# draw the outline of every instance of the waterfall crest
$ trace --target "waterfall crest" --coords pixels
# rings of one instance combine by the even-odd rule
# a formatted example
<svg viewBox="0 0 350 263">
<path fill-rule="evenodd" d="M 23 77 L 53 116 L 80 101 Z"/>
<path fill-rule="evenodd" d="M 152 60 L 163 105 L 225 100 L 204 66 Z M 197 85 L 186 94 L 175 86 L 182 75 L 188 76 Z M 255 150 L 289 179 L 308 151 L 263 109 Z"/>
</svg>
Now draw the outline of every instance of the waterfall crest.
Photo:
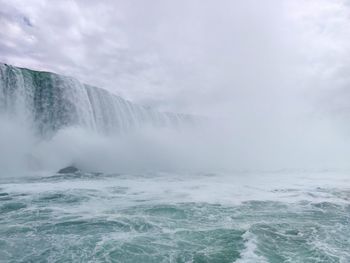
<svg viewBox="0 0 350 263">
<path fill-rule="evenodd" d="M 4 113 L 9 116 L 18 118 L 29 123 L 34 127 L 36 131 L 42 135 L 50 135 L 65 127 L 72 126 L 79 126 L 105 134 L 123 133 L 142 126 L 161 127 L 178 127 L 183 124 L 191 124 L 195 121 L 192 115 L 164 112 L 160 112 L 150 108 L 132 103 L 124 99 L 105 90 L 82 83 L 73 78 L 59 75 L 54 73 L 46 72 L 41 72 L 0 63 L 0 113 Z"/>
</svg>

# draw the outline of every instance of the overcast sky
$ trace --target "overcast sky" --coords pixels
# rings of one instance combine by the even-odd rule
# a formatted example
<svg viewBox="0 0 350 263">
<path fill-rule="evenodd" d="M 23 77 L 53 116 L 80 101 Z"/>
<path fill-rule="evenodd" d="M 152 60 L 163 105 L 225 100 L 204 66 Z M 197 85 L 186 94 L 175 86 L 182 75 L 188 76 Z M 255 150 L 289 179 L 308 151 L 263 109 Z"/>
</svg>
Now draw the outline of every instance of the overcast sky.
<svg viewBox="0 0 350 263">
<path fill-rule="evenodd" d="M 102 87 L 136 102 L 151 105 L 159 109 L 195 113 L 220 114 L 224 112 L 252 111 L 267 114 L 284 108 L 289 109 L 303 108 L 311 111 L 346 112 L 350 98 L 350 0 L 222 0 L 218 1 L 202 0 L 152 0 L 148 1 L 126 0 L 117 1 L 69 0 L 54 1 L 44 0 L 0 0 L 0 61 L 18 66 L 51 71 L 75 77 L 84 82 Z"/>
</svg>

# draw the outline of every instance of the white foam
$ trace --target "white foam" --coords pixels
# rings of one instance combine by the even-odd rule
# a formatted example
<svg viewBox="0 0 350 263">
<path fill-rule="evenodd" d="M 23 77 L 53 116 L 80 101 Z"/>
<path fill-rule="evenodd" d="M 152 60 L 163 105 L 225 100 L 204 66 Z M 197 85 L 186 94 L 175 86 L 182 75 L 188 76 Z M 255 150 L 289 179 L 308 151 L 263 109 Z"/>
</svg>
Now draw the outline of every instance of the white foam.
<svg viewBox="0 0 350 263">
<path fill-rule="evenodd" d="M 68 191 L 78 189 L 95 191 L 102 198 L 117 196 L 123 196 L 123 202 L 129 201 L 134 202 L 141 199 L 151 202 L 155 201 L 168 203 L 181 202 L 197 202 L 216 203 L 228 205 L 237 205 L 245 201 L 254 200 L 262 201 L 266 200 L 293 203 L 305 200 L 312 202 L 330 202 L 343 204 L 348 202 L 348 196 L 333 194 L 332 189 L 342 189 L 346 192 L 350 177 L 346 174 L 320 173 L 311 174 L 293 173 L 276 173 L 272 174 L 260 173 L 249 174 L 245 173 L 205 175 L 201 174 L 179 174 L 159 173 L 146 175 L 119 175 L 103 177 L 57 181 L 44 181 L 12 183 L 2 184 L 3 191 L 9 192 L 34 194 L 53 191 Z M 119 188 L 124 188 L 123 193 L 113 191 Z"/>
<path fill-rule="evenodd" d="M 236 260 L 235 263 L 258 263 L 256 262 L 263 263 L 268 262 L 265 257 L 256 254 L 257 244 L 256 238 L 255 235 L 248 231 L 244 233 L 243 237 L 245 241 L 245 249 L 241 252 L 240 257 L 240 259 Z"/>
</svg>

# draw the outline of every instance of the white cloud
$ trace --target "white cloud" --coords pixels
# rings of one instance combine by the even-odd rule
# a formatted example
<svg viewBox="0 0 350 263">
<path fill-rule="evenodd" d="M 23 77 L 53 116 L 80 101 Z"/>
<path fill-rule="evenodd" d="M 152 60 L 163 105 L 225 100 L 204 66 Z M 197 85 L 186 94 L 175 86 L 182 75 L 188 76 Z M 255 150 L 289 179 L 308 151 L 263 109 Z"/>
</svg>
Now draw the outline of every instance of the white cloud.
<svg viewBox="0 0 350 263">
<path fill-rule="evenodd" d="M 350 32 L 349 3 L 344 0 L 281 0 L 201 1 L 197 0 L 165 1 L 156 0 L 148 1 L 74 1 L 20 0 L 10 1 L 0 0 L 0 60 L 12 64 L 74 76 L 85 82 L 99 86 L 138 102 L 168 110 L 215 114 L 229 113 L 237 119 L 243 111 L 248 115 L 271 114 L 282 109 L 305 107 L 304 95 L 322 102 L 323 94 L 332 93 L 326 98 L 334 98 L 329 107 L 333 109 L 344 108 L 344 102 L 339 99 L 339 93 L 350 97 L 348 90 L 350 71 Z"/>
</svg>

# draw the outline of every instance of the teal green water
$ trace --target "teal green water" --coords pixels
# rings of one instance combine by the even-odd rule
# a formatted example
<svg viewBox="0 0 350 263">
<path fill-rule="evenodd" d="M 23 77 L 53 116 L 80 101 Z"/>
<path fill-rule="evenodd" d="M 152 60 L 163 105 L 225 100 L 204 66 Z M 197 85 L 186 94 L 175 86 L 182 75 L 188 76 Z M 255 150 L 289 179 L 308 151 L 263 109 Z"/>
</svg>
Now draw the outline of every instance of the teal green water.
<svg viewBox="0 0 350 263">
<path fill-rule="evenodd" d="M 230 181 L 217 175 L 132 175 L 116 175 L 110 176 L 85 174 L 78 176 L 57 176 L 32 179 L 3 180 L 0 186 L 0 262 L 274 262 L 350 262 L 350 189 L 345 187 L 310 187 L 304 184 L 299 187 L 283 188 L 279 184 L 266 187 L 235 178 Z"/>
</svg>

